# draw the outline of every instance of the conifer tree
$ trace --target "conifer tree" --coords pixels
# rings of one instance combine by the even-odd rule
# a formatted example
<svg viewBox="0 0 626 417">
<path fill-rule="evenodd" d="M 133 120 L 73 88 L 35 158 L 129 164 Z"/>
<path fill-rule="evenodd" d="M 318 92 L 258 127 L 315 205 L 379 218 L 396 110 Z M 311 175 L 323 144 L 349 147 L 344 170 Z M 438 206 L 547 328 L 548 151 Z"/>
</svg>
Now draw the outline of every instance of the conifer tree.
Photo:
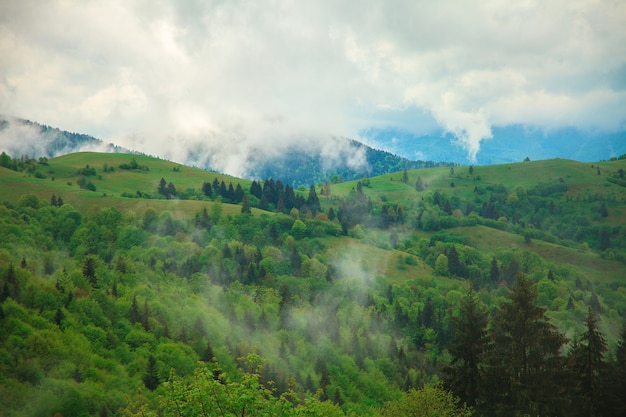
<svg viewBox="0 0 626 417">
<path fill-rule="evenodd" d="M 621 337 L 617 345 L 613 367 L 612 378 L 610 386 L 611 391 L 614 397 L 618 399 L 615 409 L 615 415 L 626 415 L 626 397 L 623 392 L 626 392 L 626 324 L 624 324 L 622 328 Z"/>
<path fill-rule="evenodd" d="M 158 188 L 158 192 L 163 195 L 166 196 L 167 196 L 167 184 L 164 178 L 162 177 L 159 183 Z"/>
<path fill-rule="evenodd" d="M 134 324 L 134 323 L 141 322 L 141 315 L 139 311 L 137 300 L 135 295 L 134 294 L 133 298 L 129 312 L 129 318 L 130 322 Z"/>
<path fill-rule="evenodd" d="M 448 260 L 448 266 L 450 274 L 456 276 L 461 277 L 465 276 L 464 267 L 460 260 L 459 255 L 454 245 L 453 244 L 447 254 Z"/>
<path fill-rule="evenodd" d="M 308 199 L 307 197 L 306 203 L 309 208 L 313 213 L 314 214 L 320 211 L 321 207 L 318 196 L 317 195 L 316 190 L 314 185 L 312 185 L 309 190 Z"/>
<path fill-rule="evenodd" d="M 491 283 L 495 284 L 499 283 L 500 279 L 500 271 L 497 260 L 494 256 L 491 262 L 490 273 L 489 277 Z"/>
<path fill-rule="evenodd" d="M 481 403 L 488 413 L 500 416 L 526 413 L 532 415 L 555 415 L 566 407 L 563 391 L 560 383 L 563 367 L 563 361 L 559 351 L 565 340 L 545 315 L 545 308 L 535 305 L 537 293 L 536 285 L 524 273 L 518 273 L 508 300 L 502 303 L 498 312 L 494 317 L 491 335 L 492 345 L 486 356 L 485 384 L 481 386 Z"/>
<path fill-rule="evenodd" d="M 144 385 L 151 391 L 154 391 L 158 386 L 160 382 L 159 380 L 155 358 L 151 355 L 148 359 L 148 364 L 146 374 L 143 378 Z"/>
<path fill-rule="evenodd" d="M 593 309 L 589 307 L 586 322 L 586 329 L 574 345 L 570 354 L 570 365 L 578 383 L 575 390 L 573 411 L 591 417 L 603 415 L 602 410 L 604 388 L 604 383 L 607 377 L 604 356 L 608 350 L 606 339 L 597 326 L 597 320 Z"/>
<path fill-rule="evenodd" d="M 415 187 L 416 191 L 420 192 L 424 190 L 424 185 L 422 180 L 421 177 L 418 176 Z"/>
<path fill-rule="evenodd" d="M 446 384 L 456 396 L 471 406 L 477 405 L 481 380 L 480 375 L 482 364 L 482 357 L 487 348 L 488 341 L 487 332 L 488 316 L 485 309 L 477 298 L 470 285 L 467 295 L 461 302 L 459 314 L 451 318 L 454 328 L 454 338 L 448 347 L 452 360 L 449 366 L 443 368 L 446 375 Z"/>
<path fill-rule="evenodd" d="M 207 345 L 202 357 L 202 361 L 207 362 L 205 363 L 211 362 L 213 361 L 215 356 L 211 345 L 210 342 L 207 342 Z"/>
</svg>

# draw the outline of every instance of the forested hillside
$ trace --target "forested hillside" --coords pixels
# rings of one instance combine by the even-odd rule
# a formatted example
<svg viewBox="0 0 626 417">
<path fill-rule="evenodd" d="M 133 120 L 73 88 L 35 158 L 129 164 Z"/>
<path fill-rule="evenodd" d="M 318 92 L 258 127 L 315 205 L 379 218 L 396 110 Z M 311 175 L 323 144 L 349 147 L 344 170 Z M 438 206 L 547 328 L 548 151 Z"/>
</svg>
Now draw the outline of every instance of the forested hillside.
<svg viewBox="0 0 626 417">
<path fill-rule="evenodd" d="M 321 183 L 295 189 L 282 180 L 247 181 L 138 155 L 83 153 L 40 161 L 0 155 L 0 311 L 0 415 L 10 416 L 205 415 L 398 416 L 415 409 L 460 416 L 561 415 L 619 415 L 625 413 L 626 369 L 626 201 L 625 158 L 591 164 L 554 160 L 485 167 L 443 167 L 404 171 L 350 182 Z"/>
</svg>

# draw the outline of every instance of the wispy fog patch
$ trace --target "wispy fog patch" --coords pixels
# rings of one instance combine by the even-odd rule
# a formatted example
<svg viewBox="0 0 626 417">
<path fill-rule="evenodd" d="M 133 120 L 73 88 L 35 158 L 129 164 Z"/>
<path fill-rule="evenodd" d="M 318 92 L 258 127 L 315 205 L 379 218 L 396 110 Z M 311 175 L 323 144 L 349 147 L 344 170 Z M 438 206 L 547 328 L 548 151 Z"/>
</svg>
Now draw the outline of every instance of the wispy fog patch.
<svg viewBox="0 0 626 417">
<path fill-rule="evenodd" d="M 53 157 L 73 152 L 87 151 L 102 152 L 110 152 L 114 151 L 114 146 L 95 139 L 77 141 L 76 138 L 68 137 L 57 129 L 47 127 L 29 123 L 9 116 L 4 116 L 0 115 L 0 151 L 3 151 L 12 156 L 17 157 L 27 156 L 35 158 L 42 157 Z"/>
</svg>

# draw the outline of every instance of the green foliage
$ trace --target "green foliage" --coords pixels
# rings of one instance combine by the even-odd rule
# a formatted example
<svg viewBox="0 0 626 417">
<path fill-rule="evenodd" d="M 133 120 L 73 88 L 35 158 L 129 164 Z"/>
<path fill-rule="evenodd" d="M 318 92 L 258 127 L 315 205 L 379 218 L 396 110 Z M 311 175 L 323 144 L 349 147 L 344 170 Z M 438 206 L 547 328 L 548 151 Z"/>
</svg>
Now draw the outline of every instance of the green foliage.
<svg viewBox="0 0 626 417">
<path fill-rule="evenodd" d="M 622 278 L 626 244 L 621 187 L 606 180 L 622 162 L 607 162 L 602 176 L 577 173 L 575 163 L 557 161 L 567 192 L 552 191 L 536 184 L 564 184 L 545 175 L 533 178 L 538 163 L 528 162 L 528 170 L 512 176 L 525 168 L 513 164 L 511 175 L 502 167 L 481 167 L 480 181 L 455 168 L 454 189 L 449 189 L 449 168 L 407 172 L 408 184 L 399 175 L 333 183 L 332 197 L 321 191 L 320 212 L 313 216 L 314 189 L 294 191 L 293 203 L 286 201 L 289 187 L 277 181 L 264 181 L 247 191 L 247 182 L 214 174 L 219 185 L 206 194 L 207 174 L 190 168 L 173 171 L 174 164 L 136 155 L 137 162 L 150 170 L 107 170 L 103 178 L 90 177 L 110 197 L 103 198 L 60 182 L 34 180 L 27 164 L 23 175 L 3 169 L 0 181 L 9 203 L 0 204 L 0 414 L 9 416 L 69 414 L 86 415 L 131 413 L 174 413 L 176 402 L 192 411 L 213 394 L 238 391 L 242 397 L 226 405 L 241 415 L 243 402 L 274 413 L 280 404 L 286 415 L 373 415 L 400 405 L 382 406 L 388 402 L 417 402 L 413 389 L 443 381 L 452 394 L 439 389 L 436 399 L 454 394 L 483 413 L 506 415 L 522 412 L 537 414 L 553 412 L 547 405 L 552 399 L 564 416 L 584 409 L 583 385 L 603 387 L 602 401 L 619 403 L 620 348 L 615 349 L 626 300 Z M 47 161 L 57 178 L 72 178 L 84 166 L 119 166 L 127 156 L 85 154 Z M 592 363 L 599 364 L 590 384 L 581 352 L 588 346 L 586 315 L 588 304 L 597 318 L 594 335 L 606 338 L 606 351 Z M 118 197 L 123 192 L 157 195 L 159 179 L 174 176 L 179 200 L 155 199 L 140 201 Z M 250 214 L 219 193 L 241 190 L 250 201 Z M 251 353 L 267 358 L 263 367 L 235 360 Z M 563 348 L 563 334 L 579 335 L 568 349 Z M 412 181 L 421 177 L 426 191 L 416 194 Z M 63 195 L 64 205 L 52 204 L 52 195 Z M 581 195 L 580 177 L 592 181 Z M 273 213 L 257 210 L 263 199 Z M 462 295 L 471 282 L 474 294 Z M 524 245 L 524 236 L 532 237 L 532 245 Z M 523 271 L 525 285 L 515 276 Z M 488 326 L 485 311 L 493 313 Z M 601 370 L 615 369 L 615 377 Z"/>
<path fill-rule="evenodd" d="M 400 399 L 387 403 L 381 408 L 381 417 L 394 417 L 398 416 L 415 417 L 471 417 L 473 413 L 472 409 L 468 407 L 464 404 L 460 405 L 459 400 L 450 393 L 438 387 L 425 387 L 418 390 L 411 390 L 403 395 Z"/>
</svg>

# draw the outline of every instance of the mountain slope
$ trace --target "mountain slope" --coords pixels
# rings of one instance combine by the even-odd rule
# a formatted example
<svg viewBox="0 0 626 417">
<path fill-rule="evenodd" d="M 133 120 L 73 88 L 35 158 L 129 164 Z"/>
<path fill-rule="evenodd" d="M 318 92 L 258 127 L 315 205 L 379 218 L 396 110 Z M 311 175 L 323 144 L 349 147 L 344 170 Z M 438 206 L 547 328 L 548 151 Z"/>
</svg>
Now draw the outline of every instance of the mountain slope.
<svg viewBox="0 0 626 417">
<path fill-rule="evenodd" d="M 443 165 L 429 161 L 412 160 L 394 155 L 388 152 L 376 149 L 346 138 L 335 137 L 330 139 L 321 146 L 318 142 L 304 146 L 291 146 L 280 152 L 265 153 L 260 150 L 249 160 L 240 162 L 247 167 L 247 179 L 280 179 L 285 183 L 297 187 L 301 185 L 308 186 L 336 178 L 343 181 L 379 175 L 404 169 L 413 169 Z M 29 121 L 0 115 L 0 151 L 4 151 L 14 157 L 30 156 L 34 158 L 45 157 L 52 157 L 80 151 L 118 152 L 127 153 L 131 151 L 112 144 L 106 144 L 100 140 L 90 136 L 66 131 Z M 199 156 L 211 154 L 207 144 L 198 143 L 181 163 L 195 166 L 210 171 L 216 170 L 210 161 Z"/>
<path fill-rule="evenodd" d="M 378 416 L 383 403 L 396 400 L 412 387 L 435 384 L 445 378 L 460 308 L 471 285 L 483 309 L 497 315 L 510 301 L 511 292 L 520 276 L 528 277 L 538 295 L 533 300 L 562 334 L 571 339 L 585 331 L 585 317 L 592 311 L 610 349 L 602 364 L 615 370 L 614 354 L 626 308 L 626 284 L 623 273 L 626 256 L 626 183 L 622 183 L 626 159 L 591 164 L 559 159 L 478 167 L 442 167 L 404 171 L 297 192 L 301 202 L 291 210 L 280 209 L 280 187 L 267 180 L 253 193 L 253 183 L 141 155 L 101 153 L 77 153 L 41 161 L 20 159 L 15 171 L 5 155 L 0 162 L 0 290 L 0 414 L 7 417 L 33 415 L 159 415 L 159 404 L 200 406 L 210 399 L 231 407 L 263 394 L 263 401 L 285 392 L 315 416 Z M 218 192 L 205 193 L 205 184 L 217 180 L 240 185 L 252 208 L 247 214 L 245 200 L 236 205 Z M 569 367 L 569 346 L 563 345 L 559 358 Z M 559 391 L 565 397 L 572 382 L 568 378 Z M 244 381 L 257 381 L 271 391 L 262 391 Z M 177 193 L 165 195 L 159 190 L 162 182 L 173 184 L 163 188 Z M 603 374 L 603 384 L 610 388 L 611 376 Z M 265 200 L 268 211 L 254 208 Z M 217 395 L 225 387 L 233 388 L 222 397 Z"/>
</svg>

